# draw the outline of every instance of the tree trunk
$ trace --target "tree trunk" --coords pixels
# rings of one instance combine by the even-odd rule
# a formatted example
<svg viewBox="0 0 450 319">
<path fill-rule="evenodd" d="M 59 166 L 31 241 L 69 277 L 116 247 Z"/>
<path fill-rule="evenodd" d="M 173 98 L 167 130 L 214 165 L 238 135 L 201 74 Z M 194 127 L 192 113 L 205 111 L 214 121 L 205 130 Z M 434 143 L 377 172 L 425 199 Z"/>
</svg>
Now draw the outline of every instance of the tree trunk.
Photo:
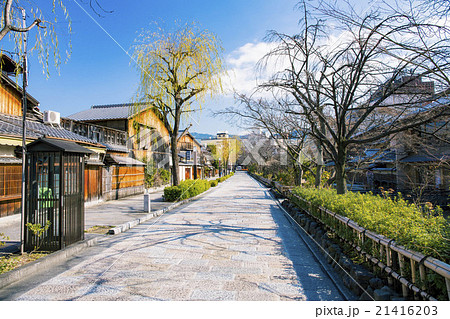
<svg viewBox="0 0 450 319">
<path fill-rule="evenodd" d="M 318 188 L 320 187 L 321 183 L 322 174 L 323 170 L 323 148 L 321 144 L 319 143 L 317 143 L 317 164 L 315 178 L 315 187 Z"/>
<path fill-rule="evenodd" d="M 171 146 L 172 166 L 172 185 L 175 186 L 179 184 L 179 163 L 177 145 L 177 137 L 178 136 L 174 135 L 171 138 Z"/>
<path fill-rule="evenodd" d="M 315 177 L 315 187 L 318 188 L 321 186 L 321 181 L 323 169 L 323 165 L 317 165 Z"/>
<path fill-rule="evenodd" d="M 179 175 L 179 167 L 178 148 L 177 146 L 179 129 L 180 119 L 181 118 L 182 102 L 178 92 L 174 98 L 175 106 L 175 113 L 174 124 L 172 134 L 170 137 L 171 143 L 172 165 L 172 183 L 174 186 L 178 185 L 180 180 Z"/>
<path fill-rule="evenodd" d="M 323 160 L 324 152 L 323 147 L 320 140 L 316 140 L 317 154 L 317 167 L 315 179 L 315 187 L 318 188 L 320 187 L 323 169 Z M 323 136 L 327 135 L 326 134 L 326 129 L 324 121 L 320 118 L 319 123 L 320 131 Z"/>
<path fill-rule="evenodd" d="M 297 171 L 296 178 L 296 182 L 298 186 L 302 186 L 303 170 L 303 169 L 300 163 L 298 163 L 298 165 L 296 167 L 296 173 Z"/>
<path fill-rule="evenodd" d="M 336 186 L 337 194 L 345 194 L 347 190 L 346 175 L 345 171 L 346 161 L 346 149 L 344 146 L 340 146 L 338 150 L 338 157 L 335 163 L 336 177 Z"/>
</svg>

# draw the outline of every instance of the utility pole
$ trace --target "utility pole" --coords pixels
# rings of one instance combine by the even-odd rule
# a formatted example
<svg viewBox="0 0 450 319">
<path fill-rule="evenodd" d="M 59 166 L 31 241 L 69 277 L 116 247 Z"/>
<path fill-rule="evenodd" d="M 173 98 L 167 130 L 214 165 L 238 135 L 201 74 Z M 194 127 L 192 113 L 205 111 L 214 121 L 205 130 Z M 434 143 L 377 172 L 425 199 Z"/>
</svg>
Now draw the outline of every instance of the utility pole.
<svg viewBox="0 0 450 319">
<path fill-rule="evenodd" d="M 23 32 L 23 55 L 22 70 L 23 88 L 22 109 L 23 113 L 22 120 L 22 180 L 21 203 L 21 238 L 20 251 L 22 255 L 24 251 L 24 239 L 25 217 L 26 191 L 26 124 L 27 102 L 26 90 L 27 84 L 27 32 Z M 23 22 L 23 28 L 26 28 L 26 16 L 25 9 L 21 7 Z"/>
</svg>

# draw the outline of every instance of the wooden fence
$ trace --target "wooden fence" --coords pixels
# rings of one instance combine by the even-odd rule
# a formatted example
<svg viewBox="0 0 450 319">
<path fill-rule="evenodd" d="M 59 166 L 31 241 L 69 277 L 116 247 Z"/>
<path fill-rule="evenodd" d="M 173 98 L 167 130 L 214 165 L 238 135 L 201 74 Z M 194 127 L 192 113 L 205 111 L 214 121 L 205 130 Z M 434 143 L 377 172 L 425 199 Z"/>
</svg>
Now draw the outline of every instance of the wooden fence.
<svg viewBox="0 0 450 319">
<path fill-rule="evenodd" d="M 145 166 L 117 166 L 113 168 L 112 181 L 112 190 L 137 186 L 142 186 L 144 183 L 144 172 Z"/>
</svg>

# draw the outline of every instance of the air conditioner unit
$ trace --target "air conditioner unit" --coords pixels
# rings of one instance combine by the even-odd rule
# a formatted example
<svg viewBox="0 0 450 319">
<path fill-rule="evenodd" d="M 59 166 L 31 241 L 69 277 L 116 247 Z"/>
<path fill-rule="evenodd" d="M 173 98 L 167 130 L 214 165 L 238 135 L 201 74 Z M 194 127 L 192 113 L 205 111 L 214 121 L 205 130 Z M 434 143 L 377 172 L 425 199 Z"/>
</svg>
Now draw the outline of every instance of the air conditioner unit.
<svg viewBox="0 0 450 319">
<path fill-rule="evenodd" d="M 44 123 L 49 124 L 55 124 L 60 125 L 60 114 L 59 112 L 51 111 L 44 111 Z"/>
</svg>

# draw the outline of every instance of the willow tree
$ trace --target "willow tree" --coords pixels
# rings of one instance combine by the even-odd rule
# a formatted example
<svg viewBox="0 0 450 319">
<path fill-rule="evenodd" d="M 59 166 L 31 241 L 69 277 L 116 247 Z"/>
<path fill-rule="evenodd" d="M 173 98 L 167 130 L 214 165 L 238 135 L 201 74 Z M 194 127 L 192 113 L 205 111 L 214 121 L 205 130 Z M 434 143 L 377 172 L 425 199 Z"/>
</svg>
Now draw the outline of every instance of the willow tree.
<svg viewBox="0 0 450 319">
<path fill-rule="evenodd" d="M 37 52 L 39 60 L 43 67 L 43 71 L 48 73 L 50 60 L 52 59 L 56 68 L 62 63 L 61 51 L 58 34 L 65 33 L 71 34 L 71 20 L 65 3 L 68 1 L 58 0 L 49 1 L 49 3 L 38 5 L 33 1 L 27 0 L 14 1 L 10 0 L 1 0 L 0 3 L 2 10 L 0 25 L 0 40 L 2 55 L 4 50 L 10 54 L 12 51 L 20 57 L 23 53 L 23 35 L 28 34 L 33 38 L 29 39 L 28 53 Z M 58 30 L 61 22 L 60 20 L 61 14 L 67 23 L 67 31 Z M 70 40 L 68 41 L 68 47 L 65 51 L 68 59 L 70 55 Z M 24 25 L 23 16 L 25 13 L 27 21 Z"/>
<path fill-rule="evenodd" d="M 155 32 L 144 31 L 138 38 L 134 47 L 134 57 L 140 76 L 140 82 L 136 97 L 136 103 L 132 106 L 131 114 L 138 112 L 148 105 L 152 105 L 154 113 L 161 119 L 169 134 L 172 163 L 172 179 L 173 185 L 178 185 L 179 179 L 179 165 L 177 144 L 181 120 L 183 116 L 187 119 L 191 115 L 193 102 L 200 110 L 204 104 L 207 97 L 222 92 L 221 76 L 224 72 L 222 57 L 223 50 L 217 37 L 207 30 L 200 30 L 196 23 L 180 26 L 171 33 L 160 28 Z"/>
<path fill-rule="evenodd" d="M 49 75 L 48 70 L 49 63 L 53 59 L 54 65 L 57 69 L 63 61 L 61 51 L 66 51 L 66 62 L 70 56 L 71 50 L 71 42 L 69 37 L 66 49 L 62 50 L 58 35 L 65 34 L 71 35 L 72 31 L 72 24 L 67 7 L 68 0 L 53 0 L 42 3 L 38 3 L 32 0 L 0 0 L 1 15 L 0 26 L 0 51 L 5 51 L 11 54 L 11 50 L 20 57 L 23 53 L 23 35 L 29 34 L 28 45 L 28 53 L 37 52 L 39 61 L 43 67 L 43 71 Z M 102 13 L 112 13 L 103 8 L 98 0 L 88 0 L 79 2 L 89 4 L 90 10 L 100 17 Z M 27 22 L 24 25 L 23 16 L 25 12 Z M 81 7 L 79 3 L 76 4 Z"/>
</svg>

